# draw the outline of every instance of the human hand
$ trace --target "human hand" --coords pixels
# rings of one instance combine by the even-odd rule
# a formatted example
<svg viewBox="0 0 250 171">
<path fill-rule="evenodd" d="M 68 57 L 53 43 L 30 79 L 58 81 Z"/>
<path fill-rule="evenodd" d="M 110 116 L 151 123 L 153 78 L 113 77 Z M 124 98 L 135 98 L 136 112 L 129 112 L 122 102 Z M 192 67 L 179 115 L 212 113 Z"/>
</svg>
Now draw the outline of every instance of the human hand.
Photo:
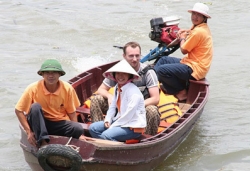
<svg viewBox="0 0 250 171">
<path fill-rule="evenodd" d="M 109 122 L 105 122 L 104 125 L 106 128 L 109 128 L 110 126 Z"/>
<path fill-rule="evenodd" d="M 29 132 L 27 132 L 27 139 L 30 144 L 34 146 L 36 146 L 37 145 L 34 133 L 31 131 Z"/>
<path fill-rule="evenodd" d="M 83 135 L 82 134 L 79 138 L 80 140 L 87 141 L 96 141 L 94 139 Z"/>
<path fill-rule="evenodd" d="M 185 39 L 188 34 L 189 34 L 189 30 L 185 29 L 180 29 L 177 33 L 177 37 L 180 39 Z"/>
</svg>

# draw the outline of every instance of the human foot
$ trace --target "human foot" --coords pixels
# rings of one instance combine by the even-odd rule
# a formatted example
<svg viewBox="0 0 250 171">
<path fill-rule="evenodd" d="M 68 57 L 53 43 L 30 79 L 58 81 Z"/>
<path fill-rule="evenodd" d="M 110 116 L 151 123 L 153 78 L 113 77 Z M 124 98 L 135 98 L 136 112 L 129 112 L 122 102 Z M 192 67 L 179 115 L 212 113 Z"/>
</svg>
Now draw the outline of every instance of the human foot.
<svg viewBox="0 0 250 171">
<path fill-rule="evenodd" d="M 94 139 L 83 135 L 82 134 L 79 138 L 79 140 L 88 141 L 96 141 Z"/>
<path fill-rule="evenodd" d="M 47 142 L 46 140 L 42 140 L 40 147 L 42 147 L 49 144 Z"/>
</svg>

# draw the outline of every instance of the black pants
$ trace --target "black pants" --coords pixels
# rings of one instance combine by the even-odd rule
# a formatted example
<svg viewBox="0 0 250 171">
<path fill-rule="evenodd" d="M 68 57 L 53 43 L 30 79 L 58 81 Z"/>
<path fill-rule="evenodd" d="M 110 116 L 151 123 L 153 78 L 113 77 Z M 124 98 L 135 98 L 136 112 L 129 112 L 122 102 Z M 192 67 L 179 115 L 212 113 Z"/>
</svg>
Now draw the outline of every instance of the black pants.
<svg viewBox="0 0 250 171">
<path fill-rule="evenodd" d="M 39 147 L 43 139 L 44 140 L 48 142 L 49 142 L 50 138 L 49 139 L 49 135 L 55 135 L 71 137 L 78 139 L 84 132 L 83 128 L 79 123 L 71 121 L 64 120 L 62 121 L 51 121 L 47 119 L 44 118 L 42 109 L 40 104 L 36 103 L 32 103 L 30 113 L 28 114 L 27 119 L 32 131 L 33 131 Z"/>
<path fill-rule="evenodd" d="M 171 57 L 167 56 L 164 56 L 160 58 L 154 67 L 154 69 L 157 75 L 159 82 L 161 82 L 166 90 L 168 94 L 175 95 L 179 92 L 185 89 L 187 89 L 187 86 L 192 73 L 193 73 L 193 70 L 187 65 L 180 63 L 180 58 Z"/>
</svg>

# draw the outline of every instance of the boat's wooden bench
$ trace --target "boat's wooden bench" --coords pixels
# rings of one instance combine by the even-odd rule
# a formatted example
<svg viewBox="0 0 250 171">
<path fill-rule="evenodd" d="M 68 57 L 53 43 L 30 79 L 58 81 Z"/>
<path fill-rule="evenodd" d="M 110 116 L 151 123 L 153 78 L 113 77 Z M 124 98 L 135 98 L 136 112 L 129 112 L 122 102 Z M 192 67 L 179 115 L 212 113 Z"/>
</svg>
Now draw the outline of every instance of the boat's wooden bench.
<svg viewBox="0 0 250 171">
<path fill-rule="evenodd" d="M 77 107 L 76 110 L 76 112 L 79 116 L 83 122 L 87 122 L 86 121 L 90 114 L 90 109 L 82 107 Z"/>
<path fill-rule="evenodd" d="M 91 142 L 91 143 L 96 145 L 97 146 L 102 147 L 106 147 L 104 146 L 110 147 L 110 145 L 121 145 L 125 144 L 122 142 L 107 140 L 93 138 L 93 141 L 89 141 L 87 142 Z"/>
<path fill-rule="evenodd" d="M 88 115 L 90 114 L 90 109 L 82 107 L 77 107 L 76 109 L 76 113 L 77 112 L 81 114 Z"/>
</svg>

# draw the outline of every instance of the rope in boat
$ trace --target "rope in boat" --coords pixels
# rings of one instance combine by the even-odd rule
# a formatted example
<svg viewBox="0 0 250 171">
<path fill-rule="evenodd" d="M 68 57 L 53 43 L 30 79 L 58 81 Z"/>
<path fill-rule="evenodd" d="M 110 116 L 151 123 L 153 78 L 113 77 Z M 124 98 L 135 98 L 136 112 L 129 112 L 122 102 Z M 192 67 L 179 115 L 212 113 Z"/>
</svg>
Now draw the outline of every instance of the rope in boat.
<svg viewBox="0 0 250 171">
<path fill-rule="evenodd" d="M 69 144 L 72 139 L 72 137 L 70 137 L 70 138 L 66 144 L 64 145 L 67 146 L 76 151 L 79 153 L 80 147 L 78 147 L 74 145 L 69 145 Z"/>
</svg>

